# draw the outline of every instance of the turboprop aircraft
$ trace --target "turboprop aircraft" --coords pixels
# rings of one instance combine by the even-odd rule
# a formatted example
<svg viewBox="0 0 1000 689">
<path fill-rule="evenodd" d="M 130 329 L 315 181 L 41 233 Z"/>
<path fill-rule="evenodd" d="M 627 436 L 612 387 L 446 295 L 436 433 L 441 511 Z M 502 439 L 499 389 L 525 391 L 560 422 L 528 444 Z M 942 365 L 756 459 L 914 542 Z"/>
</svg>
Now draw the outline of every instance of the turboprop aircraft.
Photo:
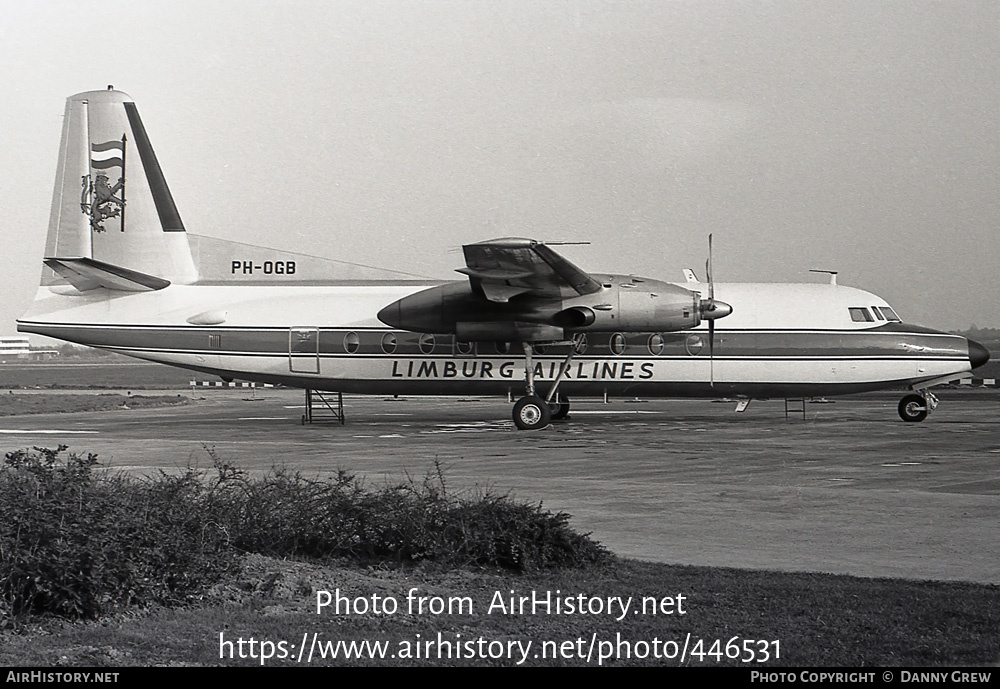
<svg viewBox="0 0 1000 689">
<path fill-rule="evenodd" d="M 517 394 L 513 420 L 520 429 L 538 429 L 567 415 L 570 396 L 738 397 L 743 408 L 751 398 L 822 396 L 890 388 L 910 388 L 898 406 L 904 421 L 922 421 L 937 403 L 929 387 L 960 378 L 990 358 L 984 347 L 966 338 L 903 323 L 886 301 L 869 292 L 834 284 L 715 284 L 711 274 L 711 237 L 704 283 L 688 269 L 684 283 L 581 270 L 546 243 L 517 237 L 466 244 L 462 280 L 443 283 L 407 274 L 199 236 L 186 231 L 133 100 L 112 87 L 74 95 L 67 100 L 41 287 L 17 329 L 219 376 L 324 391 L 406 395 Z"/>
</svg>

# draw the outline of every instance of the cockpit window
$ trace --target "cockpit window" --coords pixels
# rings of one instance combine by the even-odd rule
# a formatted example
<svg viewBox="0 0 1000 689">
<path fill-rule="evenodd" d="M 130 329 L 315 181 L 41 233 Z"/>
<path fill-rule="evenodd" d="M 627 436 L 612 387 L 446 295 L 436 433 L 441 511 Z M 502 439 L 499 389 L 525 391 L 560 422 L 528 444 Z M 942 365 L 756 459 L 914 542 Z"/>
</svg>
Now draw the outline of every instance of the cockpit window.
<svg viewBox="0 0 1000 689">
<path fill-rule="evenodd" d="M 849 307 L 849 311 L 853 322 L 873 322 L 873 318 L 867 308 L 863 307 Z"/>
<path fill-rule="evenodd" d="M 881 309 L 887 320 L 892 321 L 902 321 L 893 310 L 888 306 L 882 306 Z"/>
<path fill-rule="evenodd" d="M 873 305 L 871 309 L 875 316 L 879 320 L 887 320 L 882 314 L 878 307 Z"/>
</svg>

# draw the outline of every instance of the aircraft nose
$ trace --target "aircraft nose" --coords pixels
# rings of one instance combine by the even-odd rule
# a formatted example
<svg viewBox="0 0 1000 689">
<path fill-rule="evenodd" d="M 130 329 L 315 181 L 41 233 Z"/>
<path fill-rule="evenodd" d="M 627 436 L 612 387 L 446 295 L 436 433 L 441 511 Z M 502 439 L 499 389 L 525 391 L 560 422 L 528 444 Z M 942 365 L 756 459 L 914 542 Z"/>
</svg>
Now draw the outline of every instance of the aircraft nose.
<svg viewBox="0 0 1000 689">
<path fill-rule="evenodd" d="M 974 369 L 984 365 L 990 360 L 990 352 L 982 345 L 972 340 L 968 340 L 969 359 L 972 367 Z"/>
</svg>

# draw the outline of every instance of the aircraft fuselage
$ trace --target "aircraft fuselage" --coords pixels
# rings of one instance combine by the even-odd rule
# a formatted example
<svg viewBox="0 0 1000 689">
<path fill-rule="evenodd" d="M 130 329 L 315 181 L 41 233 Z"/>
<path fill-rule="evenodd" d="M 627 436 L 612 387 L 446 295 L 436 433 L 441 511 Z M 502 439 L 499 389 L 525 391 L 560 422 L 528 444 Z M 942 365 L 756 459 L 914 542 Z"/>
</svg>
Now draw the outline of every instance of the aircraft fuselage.
<svg viewBox="0 0 1000 689">
<path fill-rule="evenodd" d="M 387 304 L 427 289 L 427 283 L 381 283 L 320 286 L 173 285 L 158 291 L 116 294 L 60 294 L 60 288 L 42 287 L 32 310 L 19 321 L 20 330 L 225 377 L 323 390 L 384 394 L 519 394 L 524 385 L 524 358 L 519 343 L 502 340 L 467 342 L 450 333 L 430 334 L 390 328 L 375 316 Z M 962 374 L 985 360 L 985 350 L 965 338 L 895 321 L 852 322 L 848 309 L 885 305 L 884 299 L 843 285 L 718 284 L 716 293 L 733 307 L 733 314 L 716 327 L 714 358 L 710 363 L 706 322 L 695 328 L 668 332 L 616 332 L 602 327 L 586 333 L 585 350 L 575 356 L 559 389 L 568 395 L 721 396 L 769 397 L 827 395 L 916 386 L 925 381 Z M 536 347 L 532 366 L 538 384 L 555 379 L 569 346 Z M 606 295 L 596 294 L 592 300 L 602 304 Z"/>
</svg>

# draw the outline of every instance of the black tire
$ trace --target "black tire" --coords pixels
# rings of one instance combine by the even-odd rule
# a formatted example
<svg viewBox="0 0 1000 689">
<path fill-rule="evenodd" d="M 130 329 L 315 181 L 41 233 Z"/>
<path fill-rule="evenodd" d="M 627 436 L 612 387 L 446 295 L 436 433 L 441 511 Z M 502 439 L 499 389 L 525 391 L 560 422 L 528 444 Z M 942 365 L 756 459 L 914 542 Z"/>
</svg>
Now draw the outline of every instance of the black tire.
<svg viewBox="0 0 1000 689">
<path fill-rule="evenodd" d="M 559 395 L 560 402 L 553 402 L 549 404 L 551 421 L 557 421 L 566 418 L 570 410 L 570 403 L 567 397 Z"/>
<path fill-rule="evenodd" d="M 518 429 L 525 430 L 537 430 L 545 427 L 549 424 L 551 417 L 549 406 L 543 399 L 537 396 L 527 396 L 518 400 L 513 409 L 513 420 Z"/>
<path fill-rule="evenodd" d="M 899 404 L 898 409 L 899 416 L 906 422 L 921 422 L 925 420 L 928 414 L 928 408 L 926 400 L 921 395 L 908 395 L 903 397 Z"/>
</svg>

